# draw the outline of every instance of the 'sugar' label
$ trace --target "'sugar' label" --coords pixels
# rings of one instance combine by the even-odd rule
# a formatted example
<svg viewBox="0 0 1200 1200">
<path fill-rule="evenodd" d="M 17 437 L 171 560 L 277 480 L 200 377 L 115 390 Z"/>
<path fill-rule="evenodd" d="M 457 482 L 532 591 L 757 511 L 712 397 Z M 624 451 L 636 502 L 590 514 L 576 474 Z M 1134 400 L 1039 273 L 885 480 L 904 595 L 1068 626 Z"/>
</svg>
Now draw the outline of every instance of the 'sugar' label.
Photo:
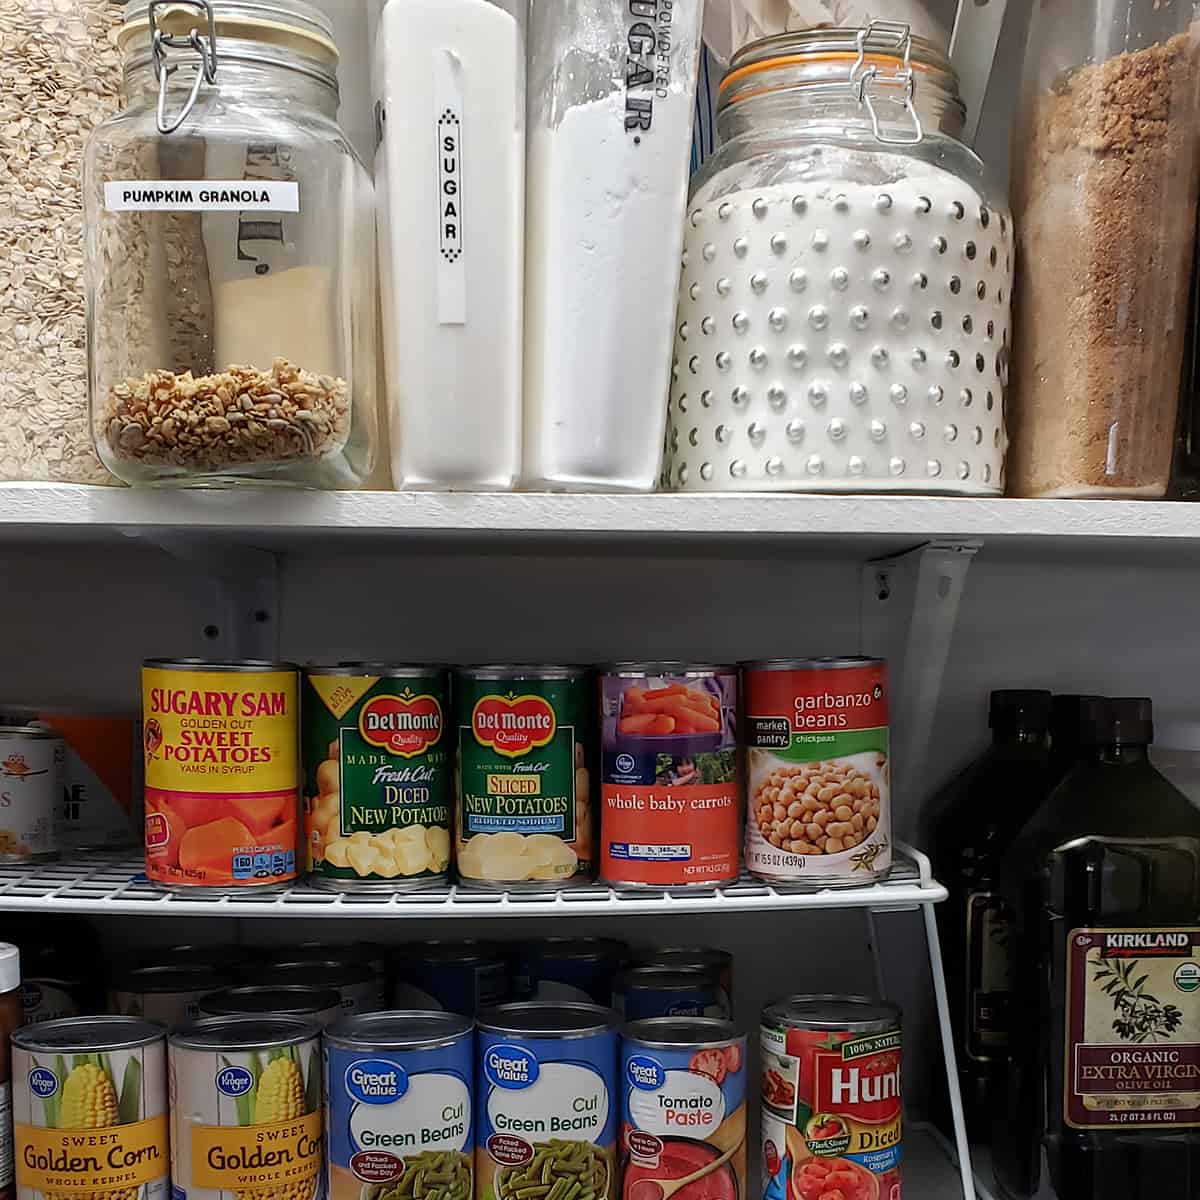
<svg viewBox="0 0 1200 1200">
<path fill-rule="evenodd" d="M 1155 928 L 1075 929 L 1067 940 L 1066 1048 L 1064 1118 L 1074 1128 L 1158 1127 L 1187 1128 L 1200 1126 L 1200 928 Z"/>
<path fill-rule="evenodd" d="M 568 1039 L 506 1038 L 484 1031 L 479 1036 L 481 1107 L 480 1133 L 491 1179 L 484 1178 L 484 1200 L 521 1200 L 522 1189 L 563 1178 L 569 1183 L 578 1180 L 595 1199 L 612 1194 L 616 1124 L 616 1032 L 609 1031 L 589 1037 Z"/>
<path fill-rule="evenodd" d="M 326 1083 L 329 1107 L 330 1172 L 347 1171 L 362 1184 L 388 1184 L 421 1170 L 444 1179 L 444 1200 L 469 1200 L 473 1187 L 472 1089 L 473 1039 L 469 1034 L 450 1046 L 405 1052 L 381 1050 L 375 1055 L 333 1046 L 326 1049 Z"/>
<path fill-rule="evenodd" d="M 297 182 L 253 180 L 117 180 L 104 183 L 105 208 L 111 212 L 134 211 L 165 211 L 186 212 L 209 211 L 242 212 L 248 211 L 296 213 L 300 211 L 299 186 Z"/>
</svg>

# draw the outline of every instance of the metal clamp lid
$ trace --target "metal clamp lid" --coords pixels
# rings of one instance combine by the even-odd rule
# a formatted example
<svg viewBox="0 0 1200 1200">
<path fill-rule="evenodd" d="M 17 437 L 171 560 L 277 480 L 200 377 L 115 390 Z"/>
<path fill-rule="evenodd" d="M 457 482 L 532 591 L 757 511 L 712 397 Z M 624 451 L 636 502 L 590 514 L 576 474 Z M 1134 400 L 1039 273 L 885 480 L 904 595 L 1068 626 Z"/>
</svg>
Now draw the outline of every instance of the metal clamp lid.
<svg viewBox="0 0 1200 1200">
<path fill-rule="evenodd" d="M 915 79 L 911 61 L 912 37 L 908 23 L 877 20 L 858 30 L 856 40 L 857 57 L 850 70 L 849 84 L 860 106 L 865 106 L 871 119 L 873 136 L 882 144 L 915 145 L 923 140 L 924 130 L 914 104 L 915 90 Z M 905 110 L 913 123 L 913 135 L 891 135 L 883 132 L 871 93 L 873 89 L 878 91 L 889 88 L 903 88 Z M 866 65 L 866 44 L 869 37 L 877 43 L 881 37 L 895 39 L 895 49 L 903 56 L 901 65 L 898 70 L 882 72 L 877 64 Z"/>
<path fill-rule="evenodd" d="M 218 63 L 215 16 L 210 0 L 150 0 L 147 11 L 155 77 L 158 83 L 156 121 L 158 130 L 165 135 L 173 134 L 183 125 L 196 103 L 202 83 L 215 84 L 217 77 Z M 168 119 L 166 113 L 167 90 L 170 77 L 184 64 L 167 62 L 166 50 L 189 50 L 200 56 L 195 69 L 195 78 L 187 100 L 175 118 Z M 193 28 L 183 37 L 167 33 L 158 26 L 157 10 L 167 8 L 192 7 L 206 18 L 207 34 Z"/>
</svg>

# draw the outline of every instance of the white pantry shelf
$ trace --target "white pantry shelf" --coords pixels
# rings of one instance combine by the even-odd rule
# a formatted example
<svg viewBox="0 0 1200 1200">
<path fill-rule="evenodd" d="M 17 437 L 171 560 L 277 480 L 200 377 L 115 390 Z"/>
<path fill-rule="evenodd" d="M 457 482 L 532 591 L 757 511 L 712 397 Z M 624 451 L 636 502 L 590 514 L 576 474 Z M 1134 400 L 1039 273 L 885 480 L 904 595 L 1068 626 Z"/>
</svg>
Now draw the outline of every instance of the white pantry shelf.
<svg viewBox="0 0 1200 1200">
<path fill-rule="evenodd" d="M 806 892 L 780 891 L 747 877 L 730 886 L 696 891 L 643 891 L 619 893 L 604 885 L 588 885 L 556 892 L 500 893 L 473 891 L 452 886 L 395 894 L 334 893 L 297 886 L 278 891 L 235 896 L 165 893 L 145 881 L 140 856 L 94 852 L 34 866 L 0 866 L 0 911 L 186 917 L 314 917 L 318 918 L 427 917 L 459 918 L 552 917 L 740 912 L 767 909 L 864 909 L 892 911 L 941 902 L 947 891 L 930 876 L 927 858 L 900 849 L 896 867 L 887 882 L 864 888 Z"/>
<path fill-rule="evenodd" d="M 496 545 L 565 541 L 574 549 L 618 540 L 625 549 L 643 542 L 650 550 L 669 541 L 733 547 L 750 542 L 800 542 L 859 558 L 893 553 L 929 541 L 982 541 L 987 549 L 1018 555 L 1038 552 L 1093 557 L 1132 553 L 1200 558 L 1200 505 L 1181 502 L 976 499 L 893 496 L 683 495 L 615 495 L 611 494 L 318 492 L 279 488 L 244 488 L 219 491 L 105 488 L 68 485 L 0 484 L 0 540 L 66 541 L 124 535 L 144 538 L 194 532 L 268 549 L 285 549 L 334 535 L 361 540 L 431 539 Z"/>
</svg>

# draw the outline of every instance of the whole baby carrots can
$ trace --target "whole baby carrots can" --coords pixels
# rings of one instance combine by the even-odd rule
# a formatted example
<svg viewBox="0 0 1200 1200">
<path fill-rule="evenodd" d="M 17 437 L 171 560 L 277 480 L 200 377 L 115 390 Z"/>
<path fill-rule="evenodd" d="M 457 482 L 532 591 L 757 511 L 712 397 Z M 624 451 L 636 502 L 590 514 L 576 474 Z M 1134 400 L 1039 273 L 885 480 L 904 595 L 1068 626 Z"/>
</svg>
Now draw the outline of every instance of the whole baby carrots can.
<svg viewBox="0 0 1200 1200">
<path fill-rule="evenodd" d="M 145 763 L 145 861 L 148 880 L 170 890 L 205 890 L 235 893 L 285 884 L 297 878 L 299 791 L 298 706 L 298 670 L 293 664 L 255 661 L 215 663 L 198 660 L 148 660 L 143 667 L 143 744 Z"/>
<path fill-rule="evenodd" d="M 608 884 L 631 887 L 668 887 L 707 886 L 736 879 L 739 873 L 740 785 L 736 751 L 737 673 L 733 667 L 668 662 L 662 663 L 617 663 L 605 669 L 600 678 L 602 768 L 601 875 Z"/>
</svg>

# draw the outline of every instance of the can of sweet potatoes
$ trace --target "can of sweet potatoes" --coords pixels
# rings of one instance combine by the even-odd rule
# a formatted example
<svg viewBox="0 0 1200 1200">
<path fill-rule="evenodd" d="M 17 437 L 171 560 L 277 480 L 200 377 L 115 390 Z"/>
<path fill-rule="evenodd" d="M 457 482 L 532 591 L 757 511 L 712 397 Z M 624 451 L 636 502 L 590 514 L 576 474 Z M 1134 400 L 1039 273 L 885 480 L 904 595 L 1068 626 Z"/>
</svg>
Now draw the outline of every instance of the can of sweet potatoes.
<svg viewBox="0 0 1200 1200">
<path fill-rule="evenodd" d="M 169 890 L 235 893 L 286 884 L 297 877 L 299 793 L 298 672 L 294 664 L 253 661 L 214 663 L 197 660 L 148 660 L 143 667 L 143 744 L 145 763 L 145 859 L 147 879 Z"/>
</svg>

